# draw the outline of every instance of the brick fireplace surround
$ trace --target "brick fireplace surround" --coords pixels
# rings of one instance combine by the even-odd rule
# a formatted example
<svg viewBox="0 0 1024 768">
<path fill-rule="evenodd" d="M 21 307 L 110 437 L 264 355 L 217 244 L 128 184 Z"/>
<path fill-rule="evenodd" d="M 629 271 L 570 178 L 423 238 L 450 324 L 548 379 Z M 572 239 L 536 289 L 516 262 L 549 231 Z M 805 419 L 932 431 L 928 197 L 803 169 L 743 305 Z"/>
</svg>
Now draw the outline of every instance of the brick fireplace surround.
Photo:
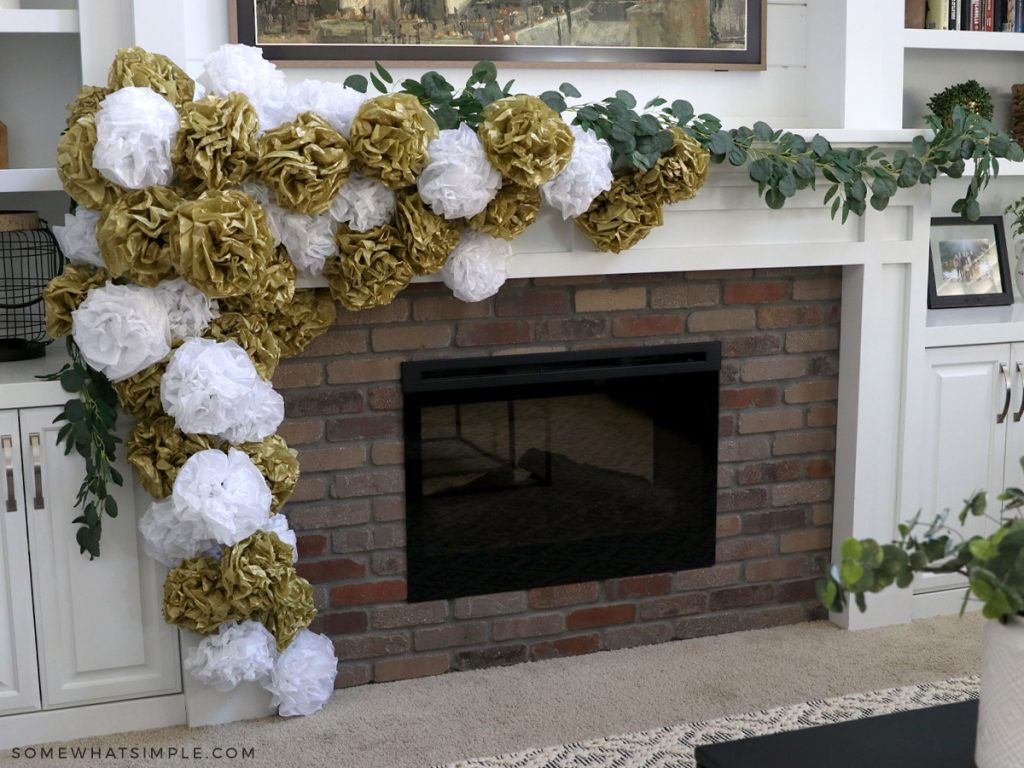
<svg viewBox="0 0 1024 768">
<path fill-rule="evenodd" d="M 439 284 L 414 284 L 390 306 L 360 313 L 339 313 L 338 324 L 299 357 L 282 362 L 273 383 L 285 397 L 286 419 L 279 432 L 299 451 L 303 476 L 286 511 L 299 537 L 299 572 L 313 583 L 319 615 L 312 629 L 333 637 L 340 662 L 337 687 L 396 680 L 797 622 L 824 615 L 816 606 L 814 583 L 830 559 L 841 279 L 840 267 L 814 267 L 512 280 L 490 301 L 464 305 Z M 657 344 L 715 339 L 723 342 L 716 565 L 711 568 L 412 604 L 406 603 L 401 393 L 397 375 L 402 360 Z"/>
</svg>

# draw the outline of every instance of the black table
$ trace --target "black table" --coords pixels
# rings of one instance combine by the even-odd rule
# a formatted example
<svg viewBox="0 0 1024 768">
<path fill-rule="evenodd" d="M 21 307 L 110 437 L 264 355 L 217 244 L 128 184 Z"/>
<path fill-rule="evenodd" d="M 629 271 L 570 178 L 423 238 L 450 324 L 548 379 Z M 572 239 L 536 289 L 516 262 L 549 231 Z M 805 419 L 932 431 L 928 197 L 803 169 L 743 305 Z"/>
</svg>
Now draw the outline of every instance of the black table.
<svg viewBox="0 0 1024 768">
<path fill-rule="evenodd" d="M 977 701 L 963 702 L 815 727 L 794 731 L 698 747 L 695 752 L 697 768 L 975 768 L 974 755 L 977 718 Z"/>
</svg>

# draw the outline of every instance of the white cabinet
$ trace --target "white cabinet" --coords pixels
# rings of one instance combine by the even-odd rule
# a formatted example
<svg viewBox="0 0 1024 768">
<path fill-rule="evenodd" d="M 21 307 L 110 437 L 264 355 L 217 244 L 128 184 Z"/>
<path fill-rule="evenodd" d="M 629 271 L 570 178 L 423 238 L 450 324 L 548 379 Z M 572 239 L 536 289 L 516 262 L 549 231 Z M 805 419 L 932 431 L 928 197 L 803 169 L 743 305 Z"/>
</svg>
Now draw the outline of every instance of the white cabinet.
<svg viewBox="0 0 1024 768">
<path fill-rule="evenodd" d="M 0 540 L 4 555 L 0 564 L 0 715 L 75 707 L 181 693 L 181 675 L 177 631 L 160 616 L 164 568 L 144 555 L 135 520 L 147 501 L 123 459 L 117 463 L 127 485 L 115 491 L 119 512 L 117 519 L 104 520 L 100 557 L 92 561 L 80 553 L 75 537 L 75 498 L 84 473 L 84 460 L 76 453 L 66 456 L 56 440 L 59 424 L 52 423 L 60 408 L 48 407 L 0 411 L 0 443 L 3 459 Z M 1 736 L 13 719 L 0 717 Z"/>
<path fill-rule="evenodd" d="M 925 401 L 927 433 L 919 446 L 922 484 L 921 505 L 924 520 L 948 507 L 950 513 L 948 522 L 966 537 L 991 534 L 997 527 L 999 503 L 995 497 L 1008 485 L 1024 485 L 1019 461 L 1024 452 L 1024 344 L 1012 343 L 927 349 L 927 387 Z M 970 517 L 962 527 L 956 518 L 965 500 L 978 490 L 987 490 L 989 504 L 988 517 Z M 955 574 L 921 576 L 915 582 L 915 591 L 920 593 L 963 587 L 964 579 Z"/>
</svg>

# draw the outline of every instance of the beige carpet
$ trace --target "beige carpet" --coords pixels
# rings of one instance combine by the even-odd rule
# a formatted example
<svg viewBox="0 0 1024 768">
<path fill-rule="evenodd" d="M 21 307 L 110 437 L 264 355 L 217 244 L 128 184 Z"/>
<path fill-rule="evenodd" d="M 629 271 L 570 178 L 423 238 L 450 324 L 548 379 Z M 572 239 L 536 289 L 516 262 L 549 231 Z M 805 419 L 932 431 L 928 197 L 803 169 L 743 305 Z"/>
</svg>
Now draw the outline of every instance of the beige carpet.
<svg viewBox="0 0 1024 768">
<path fill-rule="evenodd" d="M 338 691 L 326 710 L 308 718 L 267 720 L 192 730 L 177 728 L 84 740 L 75 744 L 102 746 L 252 747 L 256 752 L 253 760 L 207 760 L 205 764 L 276 768 L 291 766 L 329 766 L 333 768 L 418 768 L 458 760 L 641 730 L 821 698 L 974 674 L 979 670 L 982 620 L 977 615 L 923 620 L 904 626 L 850 633 L 823 622 L 703 638 L 649 647 Z M 89 762 L 62 760 L 56 765 L 140 766 L 158 768 L 183 765 L 181 759 Z M 0 759 L 0 765 L 44 766 L 46 761 Z"/>
</svg>

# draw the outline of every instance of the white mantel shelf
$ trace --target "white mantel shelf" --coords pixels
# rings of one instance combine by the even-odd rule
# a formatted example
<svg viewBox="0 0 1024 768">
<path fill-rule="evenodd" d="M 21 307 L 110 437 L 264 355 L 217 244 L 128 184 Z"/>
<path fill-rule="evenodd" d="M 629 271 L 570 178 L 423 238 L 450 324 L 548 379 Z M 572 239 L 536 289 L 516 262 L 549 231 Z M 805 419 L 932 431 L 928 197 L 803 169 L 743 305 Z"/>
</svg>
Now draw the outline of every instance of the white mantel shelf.
<svg viewBox="0 0 1024 768">
<path fill-rule="evenodd" d="M 0 9 L 0 33 L 34 34 L 77 34 L 79 30 L 79 13 L 75 10 L 43 9 Z"/>
<path fill-rule="evenodd" d="M 0 409 L 44 407 L 62 404 L 72 397 L 63 390 L 58 381 L 41 381 L 35 377 L 52 373 L 60 369 L 68 360 L 63 341 L 57 341 L 47 347 L 47 353 L 44 357 L 28 360 L 0 363 Z"/>
</svg>

